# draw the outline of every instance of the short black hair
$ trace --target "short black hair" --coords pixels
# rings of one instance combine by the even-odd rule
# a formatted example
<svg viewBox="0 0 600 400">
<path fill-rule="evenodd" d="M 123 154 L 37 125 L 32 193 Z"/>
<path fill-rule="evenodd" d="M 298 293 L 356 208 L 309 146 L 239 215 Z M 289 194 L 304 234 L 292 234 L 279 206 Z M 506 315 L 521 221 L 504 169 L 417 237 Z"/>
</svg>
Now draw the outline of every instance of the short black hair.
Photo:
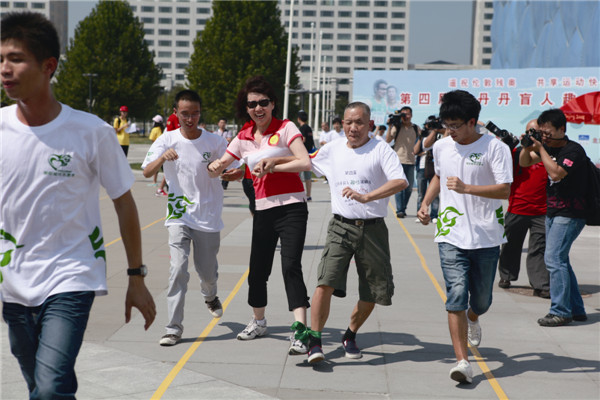
<svg viewBox="0 0 600 400">
<path fill-rule="evenodd" d="M 60 45 L 57 31 L 53 24 L 42 14 L 34 12 L 27 11 L 23 12 L 11 12 L 3 15 L 0 24 L 0 42 L 4 43 L 5 41 L 12 40 L 21 42 L 25 48 L 29 50 L 40 64 L 45 60 L 49 58 L 54 58 L 58 61 L 60 57 Z"/>
<path fill-rule="evenodd" d="M 473 119 L 478 122 L 481 105 L 477 99 L 469 92 L 462 90 L 453 90 L 455 91 L 448 92 L 443 95 L 439 115 L 442 120 L 452 120 L 457 119 L 466 122 Z"/>
<path fill-rule="evenodd" d="M 339 123 L 341 125 L 342 125 L 342 121 L 340 117 L 335 117 L 332 122 L 332 124 Z"/>
<path fill-rule="evenodd" d="M 191 102 L 195 102 L 199 103 L 200 106 L 202 106 L 201 99 L 197 92 L 196 92 L 192 90 L 186 89 L 177 93 L 175 97 L 175 108 L 178 108 L 178 105 L 181 100 L 186 100 Z"/>
<path fill-rule="evenodd" d="M 537 120 L 538 127 L 549 122 L 554 128 L 559 129 L 563 126 L 565 133 L 567 128 L 566 126 L 567 120 L 565 115 L 563 111 L 557 108 L 553 109 L 549 109 L 542 112 Z"/>
<path fill-rule="evenodd" d="M 405 110 L 411 111 L 410 112 L 412 115 L 413 111 L 411 107 L 409 106 L 404 106 L 400 109 L 400 113 L 401 112 Z"/>
<path fill-rule="evenodd" d="M 298 119 L 302 120 L 301 121 L 306 123 L 308 120 L 308 115 L 304 110 L 300 110 L 298 113 Z"/>
</svg>

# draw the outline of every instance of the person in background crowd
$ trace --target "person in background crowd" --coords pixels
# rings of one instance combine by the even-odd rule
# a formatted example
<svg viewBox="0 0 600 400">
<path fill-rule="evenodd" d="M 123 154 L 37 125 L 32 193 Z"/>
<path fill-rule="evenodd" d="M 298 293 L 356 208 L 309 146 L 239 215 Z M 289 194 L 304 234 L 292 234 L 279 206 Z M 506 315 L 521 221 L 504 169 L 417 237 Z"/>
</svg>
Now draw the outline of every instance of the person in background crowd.
<svg viewBox="0 0 600 400">
<path fill-rule="evenodd" d="M 149 136 L 149 140 L 153 142 L 155 142 L 158 137 L 162 135 L 164 129 L 163 120 L 162 116 L 158 115 L 157 115 L 152 118 L 152 119 L 154 123 L 153 128 L 152 128 Z M 157 184 L 158 170 L 155 175 L 154 173 L 153 179 L 153 183 L 148 185 L 151 186 L 157 186 Z"/>
<path fill-rule="evenodd" d="M 585 198 L 588 180 L 587 157 L 583 147 L 566 136 L 566 117 L 560 109 L 550 109 L 541 113 L 537 120 L 538 128 L 542 136 L 542 143 L 531 137 L 532 145 L 521 150 L 519 160 L 520 166 L 527 167 L 542 162 L 549 177 L 546 186 L 547 199 L 546 232 L 546 243 L 544 259 L 549 273 L 551 304 L 549 313 L 537 321 L 540 326 L 551 327 L 566 325 L 573 321 L 586 321 L 587 317 L 576 277 L 569 258 L 570 248 L 585 226 L 586 203 Z"/>
<path fill-rule="evenodd" d="M 546 243 L 545 236 L 546 202 L 546 182 L 548 178 L 544 165 L 540 162 L 529 167 L 520 167 L 519 162 L 520 146 L 512 149 L 513 163 L 513 182 L 511 186 L 508 209 L 505 218 L 505 230 L 507 243 L 503 244 L 501 249 L 498 270 L 500 278 L 498 286 L 502 288 L 509 288 L 512 281 L 516 281 L 519 274 L 523 242 L 529 230 L 529 240 L 526 263 L 529 281 L 534 290 L 533 295 L 544 298 L 550 298 L 550 287 L 549 276 L 544 259 L 544 255 Z M 526 125 L 526 132 L 538 129 L 537 122 L 534 118 Z"/>
<path fill-rule="evenodd" d="M 406 209 L 413 190 L 415 174 L 415 165 L 416 157 L 414 153 L 414 147 L 421 133 L 420 127 L 412 123 L 412 109 L 407 106 L 400 109 L 401 121 L 400 126 L 392 125 L 390 131 L 386 139 L 387 143 L 394 141 L 393 147 L 401 161 L 404 171 L 409 183 L 408 187 L 401 192 L 395 194 L 396 210 L 396 217 L 401 218 L 406 218 Z"/>
<path fill-rule="evenodd" d="M 128 111 L 129 113 L 128 107 L 124 105 L 120 107 L 120 113 L 119 117 L 115 118 L 113 124 L 117 137 L 119 143 L 126 157 L 128 154 L 128 149 L 130 143 L 129 134 L 127 130 L 131 124 L 127 121 Z"/>
<path fill-rule="evenodd" d="M 302 135 L 304 145 L 308 153 L 312 152 L 314 148 L 314 142 L 312 128 L 307 124 L 308 118 L 308 114 L 303 110 L 299 110 L 297 121 L 299 125 L 299 129 Z M 307 197 L 307 202 L 312 200 L 311 194 L 312 182 L 312 171 L 302 171 L 300 174 L 301 178 L 305 185 L 305 189 Z"/>
</svg>

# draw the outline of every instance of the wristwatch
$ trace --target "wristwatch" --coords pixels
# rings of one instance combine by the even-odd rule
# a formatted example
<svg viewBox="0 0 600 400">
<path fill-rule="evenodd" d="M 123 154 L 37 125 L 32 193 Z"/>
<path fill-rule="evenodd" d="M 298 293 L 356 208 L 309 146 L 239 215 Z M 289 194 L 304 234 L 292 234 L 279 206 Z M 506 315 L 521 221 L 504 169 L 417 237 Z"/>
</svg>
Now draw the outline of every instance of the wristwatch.
<svg viewBox="0 0 600 400">
<path fill-rule="evenodd" d="M 127 271 L 128 276 L 135 276 L 139 275 L 143 277 L 147 276 L 148 271 L 146 266 L 142 264 L 140 267 L 136 268 L 128 268 Z"/>
</svg>

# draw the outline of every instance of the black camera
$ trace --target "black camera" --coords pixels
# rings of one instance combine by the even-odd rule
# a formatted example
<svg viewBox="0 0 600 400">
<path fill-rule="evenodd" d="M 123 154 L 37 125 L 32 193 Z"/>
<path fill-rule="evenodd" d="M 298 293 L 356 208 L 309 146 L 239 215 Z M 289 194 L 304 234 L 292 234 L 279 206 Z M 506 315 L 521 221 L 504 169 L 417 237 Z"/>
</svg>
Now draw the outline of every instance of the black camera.
<svg viewBox="0 0 600 400">
<path fill-rule="evenodd" d="M 400 113 L 396 112 L 392 114 L 389 114 L 388 119 L 388 125 L 396 126 L 399 129 L 402 124 L 402 118 L 406 117 L 407 113 Z"/>
<path fill-rule="evenodd" d="M 541 142 L 542 138 L 541 137 L 541 133 L 532 128 L 525 133 L 525 134 L 521 140 L 521 145 L 524 147 L 528 147 L 534 144 L 531 138 L 533 138 Z"/>
<path fill-rule="evenodd" d="M 443 129 L 443 127 L 440 119 L 432 115 L 432 116 L 428 117 L 424 124 L 423 125 L 423 130 L 432 130 Z"/>
<path fill-rule="evenodd" d="M 496 136 L 503 142 L 508 145 L 511 150 L 515 148 L 519 143 L 519 139 L 509 132 L 496 126 L 493 122 L 489 121 L 485 126 L 486 129 L 491 132 Z"/>
</svg>

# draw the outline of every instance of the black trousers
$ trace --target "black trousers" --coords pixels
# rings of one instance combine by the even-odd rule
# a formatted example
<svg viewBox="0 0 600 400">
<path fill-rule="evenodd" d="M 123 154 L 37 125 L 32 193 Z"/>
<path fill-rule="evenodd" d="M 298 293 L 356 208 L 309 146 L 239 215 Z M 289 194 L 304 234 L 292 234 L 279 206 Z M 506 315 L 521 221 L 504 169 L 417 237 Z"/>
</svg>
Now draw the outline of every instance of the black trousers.
<svg viewBox="0 0 600 400">
<path fill-rule="evenodd" d="M 519 274 L 522 250 L 525 237 L 529 230 L 529 240 L 526 263 L 528 276 L 530 284 L 534 289 L 549 290 L 550 286 L 549 281 L 549 275 L 544 260 L 544 253 L 546 244 L 545 237 L 545 215 L 535 216 L 520 215 L 507 212 L 505 218 L 505 231 L 508 242 L 502 245 L 499 261 L 498 270 L 501 279 L 512 281 L 517 280 Z"/>
<path fill-rule="evenodd" d="M 299 307 L 309 307 L 307 291 L 303 278 L 301 260 L 305 239 L 308 214 L 307 206 L 305 202 L 280 206 L 265 210 L 257 210 L 254 215 L 253 222 L 252 244 L 250 259 L 248 305 L 258 308 L 267 306 L 267 282 L 271 272 L 278 239 L 281 243 L 281 263 L 289 310 L 291 311 Z"/>
</svg>

